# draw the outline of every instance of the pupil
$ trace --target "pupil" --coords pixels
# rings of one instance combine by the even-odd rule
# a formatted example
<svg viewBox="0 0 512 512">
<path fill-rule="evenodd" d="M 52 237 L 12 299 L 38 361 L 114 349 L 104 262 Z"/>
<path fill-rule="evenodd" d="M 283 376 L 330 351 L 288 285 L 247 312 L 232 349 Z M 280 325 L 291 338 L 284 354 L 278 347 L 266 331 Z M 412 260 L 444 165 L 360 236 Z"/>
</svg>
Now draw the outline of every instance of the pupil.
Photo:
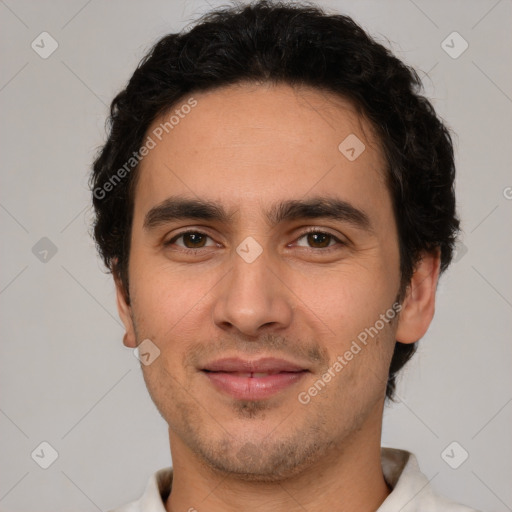
<svg viewBox="0 0 512 512">
<path fill-rule="evenodd" d="M 330 235 L 326 234 L 318 233 L 313 233 L 308 235 L 309 242 L 313 244 L 320 244 L 321 247 L 325 247 L 327 241 L 327 246 L 329 239 Z M 189 233 L 185 235 L 185 239 L 189 239 L 191 241 L 192 245 L 199 246 L 203 240 L 203 236 L 197 233 Z"/>
<path fill-rule="evenodd" d="M 185 235 L 185 238 L 186 240 L 188 236 L 189 241 L 193 242 L 192 243 L 192 245 L 198 246 L 199 245 L 198 242 L 200 243 L 202 240 L 202 235 L 195 233 L 190 233 Z"/>
<path fill-rule="evenodd" d="M 328 240 L 330 236 L 330 235 L 319 233 L 314 233 L 309 235 L 310 239 L 309 240 L 310 243 L 318 243 L 322 246 L 320 247 L 324 247 L 326 246 L 325 242 L 327 241 L 327 246 L 328 244 Z M 320 240 L 319 242 L 318 237 L 322 238 L 324 240 L 322 241 Z"/>
</svg>

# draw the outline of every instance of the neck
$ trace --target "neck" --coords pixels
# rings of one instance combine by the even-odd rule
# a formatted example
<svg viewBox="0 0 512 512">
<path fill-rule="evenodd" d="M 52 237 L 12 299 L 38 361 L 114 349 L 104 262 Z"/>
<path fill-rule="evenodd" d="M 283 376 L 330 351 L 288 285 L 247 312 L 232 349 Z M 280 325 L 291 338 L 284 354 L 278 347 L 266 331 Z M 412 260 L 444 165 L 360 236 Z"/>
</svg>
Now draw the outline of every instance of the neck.
<svg viewBox="0 0 512 512">
<path fill-rule="evenodd" d="M 239 479 L 236 475 L 220 473 L 207 467 L 170 429 L 169 433 L 172 450 L 173 470 L 172 491 L 166 503 L 167 512 L 206 510 L 210 512 L 227 512 L 243 510 L 247 512 L 259 511 L 264 503 L 268 509 L 278 512 L 302 512 L 306 510 L 331 510 L 335 512 L 375 512 L 390 492 L 382 473 L 380 453 L 380 441 L 382 422 L 382 411 L 374 411 L 380 413 L 371 415 L 361 429 L 333 445 L 330 450 L 300 473 L 278 482 L 253 482 Z"/>
</svg>

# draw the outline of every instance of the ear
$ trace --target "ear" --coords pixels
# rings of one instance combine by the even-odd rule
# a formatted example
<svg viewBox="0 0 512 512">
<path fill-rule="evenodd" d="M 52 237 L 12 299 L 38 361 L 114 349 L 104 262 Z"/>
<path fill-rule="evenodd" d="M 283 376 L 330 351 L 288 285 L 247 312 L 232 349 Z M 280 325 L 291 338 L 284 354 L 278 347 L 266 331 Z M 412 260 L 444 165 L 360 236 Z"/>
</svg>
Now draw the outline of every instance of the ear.
<svg viewBox="0 0 512 512">
<path fill-rule="evenodd" d="M 440 249 L 433 251 L 423 253 L 420 260 L 417 264 L 406 292 L 406 296 L 402 304 L 398 324 L 396 335 L 396 340 L 405 344 L 414 343 L 424 336 L 432 320 L 435 310 L 435 296 L 437 284 L 440 272 Z"/>
<path fill-rule="evenodd" d="M 114 278 L 116 290 L 118 313 L 126 329 L 126 333 L 123 338 L 123 342 L 126 347 L 137 348 L 136 339 L 132 316 L 131 306 L 129 305 L 126 290 L 120 278 L 116 276 Z"/>
</svg>

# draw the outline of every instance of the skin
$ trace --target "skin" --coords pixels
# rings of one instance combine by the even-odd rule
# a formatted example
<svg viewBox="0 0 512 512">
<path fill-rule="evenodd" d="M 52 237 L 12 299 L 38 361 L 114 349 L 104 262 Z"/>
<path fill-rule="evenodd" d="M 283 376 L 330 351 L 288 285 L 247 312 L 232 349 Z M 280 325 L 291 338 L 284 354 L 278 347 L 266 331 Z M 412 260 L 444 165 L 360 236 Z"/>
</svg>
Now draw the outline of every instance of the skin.
<svg viewBox="0 0 512 512">
<path fill-rule="evenodd" d="M 119 312 L 126 328 L 125 345 L 132 348 L 148 337 L 160 350 L 160 356 L 142 370 L 151 396 L 168 425 L 173 467 L 172 492 L 166 504 L 167 511 L 275 511 L 332 510 L 348 512 L 375 511 L 390 492 L 381 472 L 380 440 L 387 376 L 395 340 L 410 344 L 423 336 L 433 318 L 436 285 L 439 273 L 439 253 L 425 254 L 418 264 L 397 319 L 389 323 L 306 405 L 298 402 L 298 393 L 311 387 L 364 329 L 372 326 L 396 301 L 400 285 L 398 238 L 390 194 L 385 185 L 385 159 L 371 126 L 348 101 L 314 89 L 264 84 L 239 84 L 193 95 L 198 104 L 141 161 L 136 189 L 129 265 L 130 303 L 120 282 L 116 280 Z M 310 372 L 298 383 L 264 400 L 242 401 L 217 391 L 200 370 L 208 362 L 233 355 L 244 358 L 279 357 L 299 363 Z M 320 197 L 340 198 L 367 214 L 372 229 L 364 229 L 347 221 L 325 218 L 286 220 L 270 226 L 264 213 L 279 201 Z M 191 219 L 165 221 L 147 230 L 143 221 L 150 210 L 175 195 L 212 201 L 232 214 L 228 222 Z M 348 161 L 337 146 L 350 134 L 355 134 L 367 147 L 355 161 Z M 249 235 L 261 245 L 262 254 L 249 264 L 235 250 Z M 206 234 L 201 238 L 175 237 L 187 229 Z M 315 228 L 321 236 L 304 235 L 306 229 Z M 156 120 L 148 134 L 162 121 Z"/>
</svg>

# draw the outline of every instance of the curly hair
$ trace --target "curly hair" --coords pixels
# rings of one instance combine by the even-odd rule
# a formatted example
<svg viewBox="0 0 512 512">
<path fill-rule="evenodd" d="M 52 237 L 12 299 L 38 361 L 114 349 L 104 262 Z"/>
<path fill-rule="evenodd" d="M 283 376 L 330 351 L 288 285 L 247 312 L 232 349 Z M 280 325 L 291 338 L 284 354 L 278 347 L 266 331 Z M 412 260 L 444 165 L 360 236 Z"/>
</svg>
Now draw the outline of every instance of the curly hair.
<svg viewBox="0 0 512 512">
<path fill-rule="evenodd" d="M 400 297 L 403 297 L 422 252 L 440 250 L 441 273 L 449 266 L 459 226 L 456 210 L 454 186 L 455 171 L 452 141 L 449 132 L 428 100 L 421 95 L 422 85 L 418 74 L 372 38 L 348 16 L 328 14 L 317 6 L 262 0 L 244 5 L 237 3 L 207 13 L 189 30 L 167 35 L 158 41 L 141 61 L 126 87 L 112 101 L 107 125 L 108 139 L 95 158 L 90 182 L 95 212 L 94 235 L 98 249 L 107 267 L 122 284 L 129 301 L 128 265 L 137 167 L 136 155 L 152 122 L 193 92 L 205 91 L 240 82 L 271 83 L 313 87 L 349 99 L 369 120 L 379 136 L 387 162 L 386 180 L 392 200 L 398 231 L 401 279 Z M 389 370 L 386 397 L 394 399 L 396 375 L 415 352 L 417 343 L 403 344 L 397 341 Z"/>
</svg>

